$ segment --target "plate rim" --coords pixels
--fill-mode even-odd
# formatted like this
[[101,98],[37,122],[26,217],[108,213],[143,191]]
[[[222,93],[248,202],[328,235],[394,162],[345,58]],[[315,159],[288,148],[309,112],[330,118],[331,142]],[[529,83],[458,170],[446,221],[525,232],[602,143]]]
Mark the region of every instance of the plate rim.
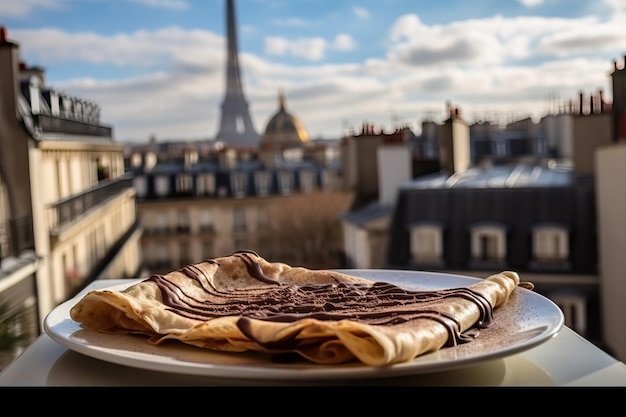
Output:
[[[420,362],[425,355],[420,356],[411,361],[396,364],[386,367],[378,367],[355,364],[325,365],[308,364],[303,367],[290,367],[286,364],[279,365],[269,362],[261,365],[253,364],[223,364],[188,362],[183,360],[167,362],[161,357],[145,351],[139,354],[140,358],[125,356],[122,352],[130,352],[80,342],[70,337],[78,331],[93,332],[83,328],[69,317],[69,310],[89,291],[94,289],[103,290],[110,289],[118,291],[145,280],[145,278],[110,279],[94,281],[73,297],[60,304],[47,314],[44,320],[44,332],[55,341],[72,351],[97,359],[120,365],[161,372],[233,379],[264,380],[312,380],[398,377],[445,371],[513,355],[527,350],[544,343],[556,335],[564,325],[564,316],[561,310],[553,301],[542,295],[518,286],[522,297],[528,297],[552,309],[553,323],[539,334],[521,342],[504,348],[481,354],[470,354],[456,360]],[[432,278],[465,281],[467,285],[482,279],[471,276],[441,272],[406,270],[372,269],[335,269],[339,272],[355,275],[376,275],[400,274],[414,285],[419,285],[421,280]],[[69,333],[63,327],[69,319],[73,331]],[[443,284],[434,286],[443,288],[451,286]],[[182,343],[187,349],[196,347]]]

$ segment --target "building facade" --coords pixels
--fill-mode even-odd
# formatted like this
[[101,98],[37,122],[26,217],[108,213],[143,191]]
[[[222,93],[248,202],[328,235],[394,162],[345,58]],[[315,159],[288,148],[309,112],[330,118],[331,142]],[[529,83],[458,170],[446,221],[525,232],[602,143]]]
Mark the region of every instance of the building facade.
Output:
[[[349,208],[352,194],[342,189],[334,157],[324,162],[321,158],[328,157],[327,148],[302,150],[289,149],[284,152],[274,152],[263,160],[260,154],[242,154],[234,149],[221,149],[202,158],[190,157],[160,161],[148,168],[144,165],[127,168],[133,174],[139,214],[144,231],[142,246],[146,267],[152,272],[164,273],[182,266],[246,249],[255,251],[267,259],[313,268],[340,267],[343,253],[340,215]],[[135,148],[135,161],[155,160],[154,155]]]
[[3,221],[0,236],[2,274],[0,278],[0,299],[15,309],[28,311],[32,322],[37,323],[35,334],[39,334],[45,316],[56,306],[74,295],[86,285],[96,279],[135,277],[141,270],[140,238],[141,232],[136,216],[135,193],[131,177],[125,172],[123,146],[113,140],[111,127],[101,124],[99,106],[91,101],[61,93],[46,85],[44,69],[31,67],[19,59],[19,45],[7,38],[6,28],[2,28],[0,35],[0,183],[0,217]]
[[[507,269],[518,271],[524,280],[534,282],[536,291],[551,299],[562,308],[567,325],[621,359],[626,358],[626,341],[620,319],[625,312],[621,301],[626,291],[622,274],[626,264],[622,255],[625,235],[623,216],[625,209],[620,172],[625,164],[623,144],[626,139],[626,112],[617,110],[598,93],[586,98],[581,94],[578,100],[564,107],[567,111],[546,116],[535,125],[523,120],[506,126],[504,130],[487,125],[468,126],[458,112],[452,111],[446,121],[435,129],[430,124],[425,138],[416,138],[414,155],[432,154],[433,141],[438,143],[439,171],[428,174],[413,175],[411,181],[396,181],[397,198],[390,213],[381,211],[381,202],[375,202],[344,216],[344,228],[352,231],[346,245],[348,263],[357,267],[367,267],[368,253],[386,252],[383,268],[440,271],[482,277]],[[616,64],[612,76],[614,100],[622,103],[625,61],[622,69]],[[379,232],[367,227],[384,219],[389,221],[388,236],[382,240]],[[482,153],[478,158],[471,154],[477,151]],[[386,246],[372,247],[386,241]]]

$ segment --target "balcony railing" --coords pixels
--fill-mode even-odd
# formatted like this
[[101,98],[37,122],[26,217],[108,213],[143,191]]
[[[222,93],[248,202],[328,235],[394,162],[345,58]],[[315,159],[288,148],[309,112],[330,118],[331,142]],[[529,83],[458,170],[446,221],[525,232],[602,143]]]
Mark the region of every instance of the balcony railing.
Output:
[[[33,115],[35,124],[44,132],[49,133],[64,133],[85,136],[95,136],[100,138],[112,136],[112,127],[68,119],[48,115],[38,114],[40,115]],[[84,136],[81,140],[85,140]]]
[[0,223],[0,263],[3,258],[9,256],[17,256],[25,250],[34,248],[34,239],[32,223],[32,217],[28,216],[15,219],[10,219]]
[[132,174],[126,174],[125,176],[111,180],[103,181],[99,182],[96,186],[82,192],[61,200],[48,208],[49,223],[51,233],[58,233],[63,226],[70,224],[78,219],[93,208],[98,206],[108,199],[121,193],[125,190],[133,187],[132,178]]

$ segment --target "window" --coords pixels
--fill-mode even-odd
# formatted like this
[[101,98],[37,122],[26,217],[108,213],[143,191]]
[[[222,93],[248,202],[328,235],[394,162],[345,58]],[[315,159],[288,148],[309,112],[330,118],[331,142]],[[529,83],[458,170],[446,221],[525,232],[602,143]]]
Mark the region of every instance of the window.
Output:
[[169,178],[166,176],[157,176],[155,179],[155,192],[158,197],[164,197],[168,195],[170,191],[169,186]]
[[199,211],[199,219],[200,231],[202,232],[206,232],[213,231],[213,222],[212,215],[211,211],[207,208],[208,209],[203,209]]
[[231,177],[233,192],[235,197],[241,198],[246,196],[247,182],[247,178],[246,173],[240,172],[234,172]]
[[544,225],[533,228],[533,256],[536,261],[541,262],[562,262],[567,260],[569,253],[568,230],[564,227],[556,225]]
[[204,261],[205,260],[210,259],[214,257],[214,249],[213,242],[210,240],[203,240],[201,244],[202,257]]
[[326,169],[322,172],[321,179],[321,188],[324,190],[330,190],[335,188],[335,173],[330,170]]
[[504,262],[506,255],[506,236],[505,229],[502,225],[496,224],[483,224],[473,226],[471,230],[471,247],[472,261],[480,263],[499,263]]
[[214,174],[201,174],[197,176],[196,195],[200,196],[205,195],[212,195],[215,191],[215,178]]
[[188,242],[184,241],[183,241],[179,243],[179,260],[178,265],[185,266],[191,264],[190,250]]
[[431,264],[441,262],[443,254],[443,248],[442,227],[438,224],[418,224],[411,227],[410,231],[411,241],[410,243],[413,262],[420,264]]
[[189,224],[189,214],[188,210],[184,209],[182,209],[177,211],[178,219],[178,230],[181,232],[189,232],[190,228]]
[[314,187],[315,173],[312,171],[301,171],[300,174],[300,183],[301,191],[304,193],[309,193],[313,191]]
[[245,210],[242,208],[235,208],[233,212],[233,223],[234,231],[237,232],[242,232],[246,230],[246,225]]
[[285,195],[290,194],[292,189],[292,173],[289,171],[281,171],[278,178],[279,182],[279,188],[281,193]]
[[142,198],[146,196],[147,195],[147,191],[146,178],[142,176],[137,176],[133,178],[133,185],[136,191],[137,197]]
[[549,297],[563,312],[565,324],[581,335],[585,336],[587,328],[586,311],[586,299],[581,295],[560,293],[562,294],[550,294]]
[[259,171],[255,173],[256,191],[258,196],[267,196],[269,193],[269,182],[270,176],[267,171]]
[[190,193],[192,189],[192,178],[190,174],[179,174],[176,178],[176,192],[179,193]]
[[267,230],[269,227],[269,215],[267,207],[258,207],[257,214],[258,212],[258,226],[259,230]]
[[157,233],[168,233],[169,229],[168,221],[167,218],[167,214],[162,212],[155,212],[153,218],[154,218],[153,231]]

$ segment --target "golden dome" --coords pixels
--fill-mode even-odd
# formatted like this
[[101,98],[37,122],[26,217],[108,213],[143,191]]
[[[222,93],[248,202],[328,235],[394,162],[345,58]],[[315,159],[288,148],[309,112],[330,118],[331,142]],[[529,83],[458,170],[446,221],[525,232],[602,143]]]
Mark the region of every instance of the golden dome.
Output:
[[279,110],[272,117],[269,121],[266,126],[265,132],[262,136],[260,144],[260,148],[278,148],[282,149],[292,147],[299,147],[309,141],[308,133],[299,119],[286,111],[285,102],[285,96],[282,90],[279,93]]

